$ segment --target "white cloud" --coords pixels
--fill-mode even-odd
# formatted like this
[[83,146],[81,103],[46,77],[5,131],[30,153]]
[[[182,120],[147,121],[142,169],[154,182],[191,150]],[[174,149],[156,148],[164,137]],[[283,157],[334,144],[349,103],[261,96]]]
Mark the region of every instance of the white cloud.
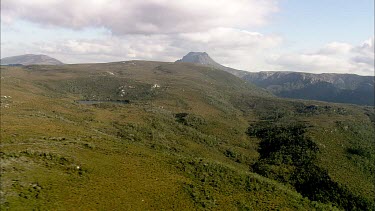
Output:
[[362,45],[361,45],[354,48],[353,51],[357,54],[352,59],[353,62],[360,63],[374,67],[374,44],[374,37],[367,39]]
[[[282,41],[281,37],[265,35],[258,33],[228,28],[218,28],[203,32],[171,34],[140,35],[136,34],[118,37],[119,36],[110,36],[99,39],[74,39],[58,40],[51,42],[46,41],[31,43],[23,47],[35,53],[41,53],[50,55],[60,59],[67,63],[90,62],[103,62],[137,59],[167,61],[175,61],[190,51],[205,51],[217,61],[222,64],[241,69],[262,69],[266,65],[264,57],[268,55],[267,51],[272,48],[279,46]],[[13,45],[8,45],[3,48],[11,47]],[[11,51],[11,49],[4,49],[4,51]]]
[[235,68],[246,70],[255,70],[265,68],[268,66],[264,61],[269,55],[269,50],[279,46],[282,42],[282,38],[278,36],[261,34],[256,32],[251,32],[243,30],[238,30],[230,28],[217,28],[206,32],[188,33],[181,34],[179,37],[180,41],[179,45],[181,49],[189,49],[189,51],[206,51],[217,61],[222,64]]
[[294,53],[281,55],[274,59],[269,61],[271,63],[279,66],[280,69],[295,71],[322,73],[326,72],[335,73],[353,73],[363,75],[374,75],[374,36],[364,42],[362,45],[355,46],[345,43],[334,42],[327,45],[313,53],[302,53],[298,54]]
[[268,17],[277,10],[277,0],[178,0],[127,0],[125,1],[119,0],[15,0],[1,0],[1,17],[3,22],[10,23],[15,20],[21,19],[41,24],[44,26],[49,25],[76,29],[80,29],[90,27],[102,27],[106,28],[116,35],[132,34],[136,33],[141,34],[150,34],[173,33],[205,31],[213,28],[222,27],[230,27],[247,29],[249,27],[261,25],[267,22]]
[[[38,24],[42,28],[47,28],[59,27],[71,29],[104,28],[111,32],[109,36],[104,36],[99,39],[81,39],[77,38],[56,40],[39,41],[22,46],[29,52],[50,54],[69,62],[99,62],[138,59],[173,61],[178,59],[190,51],[206,51],[216,60],[224,64],[243,69],[250,67],[261,67],[265,65],[262,52],[266,49],[278,45],[281,41],[280,37],[265,35],[249,31],[251,27],[264,25],[270,16],[277,11],[277,0],[177,0],[130,0],[124,1],[116,0],[1,0],[2,11],[1,15],[3,23],[10,24],[22,20]],[[8,45],[2,48],[7,55],[15,55],[17,50]]]
[[283,69],[295,71],[310,72],[336,72],[338,73],[343,72],[347,72],[355,67],[344,59],[340,59],[333,56],[328,55],[312,54],[287,54],[285,55],[281,55],[275,62],[276,64],[281,65]]
[[78,30],[74,33],[78,34],[85,29],[104,29],[112,32],[95,38],[80,36],[73,38],[41,40],[43,33],[28,40],[30,42],[9,40],[2,42],[1,50],[3,54],[8,56],[26,53],[42,53],[50,55],[69,63],[92,62],[103,62],[136,59],[171,61],[177,60],[190,51],[205,51],[218,62],[231,67],[251,71],[274,70],[287,70],[291,71],[353,73],[368,75],[374,75],[374,37],[357,46],[340,42],[332,42],[313,52],[291,53],[280,54],[275,52],[282,47],[282,37],[252,32],[253,26],[261,26],[267,23],[270,16],[278,10],[277,6],[278,0],[138,0],[1,0],[1,23],[10,26],[17,21],[21,20],[38,24],[40,28],[55,30],[55,27]]
[[347,43],[333,42],[326,45],[326,46],[319,50],[319,54],[327,55],[338,54],[344,54],[350,52],[353,48],[353,46]]

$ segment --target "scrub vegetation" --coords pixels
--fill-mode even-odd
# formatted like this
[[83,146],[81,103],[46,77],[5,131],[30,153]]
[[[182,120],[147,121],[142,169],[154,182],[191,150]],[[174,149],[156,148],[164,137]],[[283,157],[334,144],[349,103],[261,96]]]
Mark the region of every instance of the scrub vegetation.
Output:
[[[264,210],[374,210],[375,139],[374,135],[373,108],[360,106],[278,98],[266,91],[221,70],[192,64],[137,61],[110,63],[51,66],[45,65],[5,67],[1,65],[1,210],[59,209],[72,210]],[[100,102],[81,104],[79,100]]]

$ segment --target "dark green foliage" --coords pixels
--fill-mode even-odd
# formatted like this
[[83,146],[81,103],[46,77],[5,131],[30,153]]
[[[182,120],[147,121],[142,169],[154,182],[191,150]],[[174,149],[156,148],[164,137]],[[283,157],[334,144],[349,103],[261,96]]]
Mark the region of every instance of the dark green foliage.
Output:
[[329,177],[328,172],[315,165],[310,165],[301,168],[297,168],[291,179],[295,187],[298,192],[312,200],[327,203],[331,202],[335,205],[343,208],[346,210],[373,210],[374,203],[362,197],[357,196],[352,193],[345,187],[334,181]]
[[334,114],[347,115],[348,113],[348,112],[345,108],[336,106],[335,107],[327,105],[322,106],[316,105],[306,105],[302,103],[296,103],[294,107],[295,107],[296,113],[301,114],[310,115],[329,114]]
[[186,118],[188,115],[188,113],[179,113],[175,114],[176,121],[180,123],[184,123],[182,124],[186,123]]
[[372,178],[375,170],[375,141],[373,137],[373,123],[362,124],[358,124],[351,121],[336,121],[336,125],[337,125],[341,133],[345,134],[345,136],[349,138],[349,146],[345,149],[346,157],[362,170],[362,172]]
[[348,153],[352,155],[356,155],[368,158],[371,158],[371,152],[367,149],[360,147],[351,147],[347,149],[347,153]]
[[[239,210],[268,210],[278,208],[285,208],[279,200],[281,196],[291,196],[289,192],[284,192],[285,187],[275,183],[270,183],[269,180],[254,174],[244,173],[228,167],[222,164],[202,159],[183,159],[178,161],[176,166],[179,171],[184,172],[192,181],[184,184],[185,191],[190,195],[191,199],[203,209],[212,209],[216,208],[220,209],[220,203],[224,203],[219,198],[231,198],[239,195],[246,196],[243,200],[236,200],[238,208],[242,208]],[[306,206],[307,199],[299,196],[293,200],[293,208],[297,210],[304,210],[308,209]],[[318,210],[326,210],[328,206],[324,208],[321,203],[316,203],[315,208]],[[275,200],[264,203],[259,201],[264,197],[269,197]]]
[[198,127],[205,124],[205,120],[202,118],[196,115],[185,113],[178,113],[174,115],[177,122],[182,124],[188,126],[195,128],[199,128]]
[[[251,167],[255,172],[272,179],[294,186],[298,192],[314,201],[319,201],[325,203],[331,203],[346,210],[368,210],[372,208],[374,204],[362,197],[357,196],[351,192],[345,187],[336,182],[331,179],[327,171],[319,167],[315,163],[319,148],[312,140],[304,135],[306,127],[300,124],[286,125],[278,125],[268,122],[264,122],[250,126],[246,134],[262,139],[259,146],[260,159]],[[349,153],[366,156],[366,151],[361,149],[348,149]]]
[[312,162],[315,158],[318,151],[318,147],[313,141],[308,138],[304,137],[305,127],[300,125],[295,125],[287,127],[267,127],[269,128],[250,127],[247,134],[262,138],[262,141],[259,146],[260,159],[270,161],[272,162],[268,164],[286,164],[290,165],[299,166],[306,165]]

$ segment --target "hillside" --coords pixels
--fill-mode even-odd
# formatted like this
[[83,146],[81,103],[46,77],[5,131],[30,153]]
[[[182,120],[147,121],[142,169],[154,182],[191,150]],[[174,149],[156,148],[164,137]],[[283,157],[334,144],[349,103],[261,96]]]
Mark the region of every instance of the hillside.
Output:
[[373,107],[369,107],[277,98],[267,91],[217,68],[180,62],[174,63],[139,61],[129,61],[101,64],[82,64],[57,66],[43,65],[11,67],[1,65],[1,179],[2,185],[0,206],[5,210],[33,209],[92,210],[270,210],[373,210],[375,193],[373,176],[375,159],[374,127],[375,115]]
[[221,70],[225,71],[265,89],[280,97],[288,98],[312,100],[340,103],[346,103],[362,105],[374,105],[374,77],[370,76],[362,76],[351,74],[334,74],[330,73],[316,74],[300,72],[277,71],[249,72],[226,67],[216,62],[205,52],[190,52],[181,59],[175,62],[184,62],[197,64],[215,68]]
[[1,59],[1,65],[60,65],[64,64],[60,61],[54,58],[50,57],[46,55],[24,54],[26,55],[13,56],[11,57],[6,57]]
[[342,103],[349,103],[363,105],[374,105],[374,76],[362,76],[350,74],[330,74],[326,73],[322,74],[316,74],[297,72],[258,72],[256,73],[249,73],[242,78],[261,87],[265,88],[278,96],[283,97],[299,99],[306,99]]

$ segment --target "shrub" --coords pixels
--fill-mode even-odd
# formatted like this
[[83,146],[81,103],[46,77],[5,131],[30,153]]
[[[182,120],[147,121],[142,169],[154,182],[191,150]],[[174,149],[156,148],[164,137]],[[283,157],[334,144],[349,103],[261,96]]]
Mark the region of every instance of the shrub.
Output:
[[[374,207],[373,203],[360,196],[356,196],[345,187],[336,182],[331,179],[327,171],[317,166],[315,162],[319,149],[317,145],[309,138],[304,135],[306,126],[300,125],[272,125],[264,123],[249,126],[247,134],[261,139],[259,147],[260,158],[251,168],[256,172],[266,177],[285,183],[292,185],[304,196],[314,201],[319,201],[325,203],[332,203],[337,206],[349,210],[369,210]],[[361,155],[366,155],[365,150],[357,149],[349,149],[351,153]]]

